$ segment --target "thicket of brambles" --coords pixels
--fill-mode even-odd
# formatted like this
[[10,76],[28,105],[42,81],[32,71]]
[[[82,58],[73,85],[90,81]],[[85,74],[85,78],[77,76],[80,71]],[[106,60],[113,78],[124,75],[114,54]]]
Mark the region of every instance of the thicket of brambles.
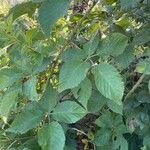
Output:
[[1,0],[0,3],[0,149],[3,150],[103,150],[150,150],[150,0],[33,0],[19,1],[12,3]]

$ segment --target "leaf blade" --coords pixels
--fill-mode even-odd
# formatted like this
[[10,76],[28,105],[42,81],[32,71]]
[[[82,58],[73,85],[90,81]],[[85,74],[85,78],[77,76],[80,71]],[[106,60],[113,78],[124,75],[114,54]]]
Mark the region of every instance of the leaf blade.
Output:
[[61,126],[58,122],[51,122],[50,124],[42,127],[38,132],[38,142],[40,146],[41,146],[43,150],[62,150],[64,149],[65,141],[65,135],[63,130]]
[[82,61],[76,60],[75,61],[71,61],[64,63],[60,71],[59,79],[60,83],[60,87],[59,87],[60,92],[64,91],[64,90],[72,88],[77,87],[86,76],[86,72],[87,74],[89,67],[90,69],[90,65],[87,63]]
[[85,109],[83,109],[80,105],[75,102],[71,101],[66,101],[62,103],[59,103],[54,110],[54,113],[53,111],[52,115],[55,120],[67,123],[74,123],[80,119],[85,116],[86,112],[87,113]]
[[122,54],[126,47],[128,42],[128,37],[127,37],[124,35],[120,33],[114,33],[110,35],[103,39],[101,45],[98,50],[98,53],[105,55],[110,55],[114,56],[114,57],[119,55]]
[[92,93],[92,86],[91,81],[87,78],[85,78],[80,84],[77,88],[73,89],[75,92],[77,96],[77,100],[86,108],[87,108],[87,104],[90,97]]
[[22,85],[24,86],[22,87],[24,96],[28,98],[29,100],[33,101],[37,101],[38,99],[38,94],[36,90],[36,86],[37,80],[35,76],[33,77],[32,77]]
[[22,134],[26,132],[35,127],[36,127],[37,124],[43,119],[43,115],[44,115],[38,103],[37,102],[33,102],[35,103],[32,103],[26,106],[24,110],[19,114],[16,117],[12,123],[10,128],[7,129],[8,132],[16,133],[20,133]]
[[41,99],[39,103],[45,112],[51,112],[53,110],[57,103],[57,95],[56,88],[55,90],[49,82],[48,84]]
[[94,74],[95,83],[97,88],[100,92],[102,95],[111,100],[112,100],[119,105],[123,104],[122,103],[121,101],[124,93],[124,85],[122,81],[122,79],[120,75],[116,69],[112,66],[108,64],[101,64],[97,66],[92,70],[93,76]]
[[54,23],[67,12],[67,9],[69,4],[69,0],[63,0],[59,1],[53,0],[47,0],[43,2],[41,7],[39,9],[39,14],[38,19],[45,34],[48,36],[50,35],[50,31]]
[[21,87],[19,86],[14,86],[12,87],[5,92],[5,93],[2,97],[2,99],[0,105],[0,115],[7,117],[8,117],[9,114],[12,109],[12,108],[15,104],[18,97],[19,92],[21,91]]
[[14,83],[21,79],[22,78],[22,74],[21,73],[17,73],[15,69],[9,68],[4,68],[0,69],[0,90],[4,90],[6,88],[10,86]]

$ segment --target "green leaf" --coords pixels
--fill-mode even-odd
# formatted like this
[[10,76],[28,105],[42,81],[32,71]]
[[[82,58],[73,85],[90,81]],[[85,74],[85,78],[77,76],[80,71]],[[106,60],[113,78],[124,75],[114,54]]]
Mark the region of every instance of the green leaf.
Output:
[[4,90],[6,88],[10,86],[14,83],[21,79],[22,78],[22,74],[15,72],[17,71],[11,68],[3,68],[1,69],[0,70],[0,90]]
[[[147,25],[141,27],[134,37],[132,44],[137,46],[141,46],[145,44],[150,41],[150,33],[149,35],[150,31],[150,25],[149,24],[145,24]],[[144,39],[143,37],[144,34]]]
[[28,104],[22,112],[16,116],[16,117],[12,123],[10,128],[7,129],[8,132],[19,133],[21,133],[22,134],[35,127],[42,121],[44,115],[41,108],[37,102],[33,102],[33,103]]
[[76,145],[76,139],[69,136],[71,135],[67,134],[66,135],[66,140],[64,150],[76,150],[77,143]]
[[[38,28],[31,28],[33,29],[28,29],[30,30],[26,31],[26,42],[34,42],[39,41],[45,39],[45,36],[42,31]],[[39,45],[42,43],[38,42],[37,45],[40,47]],[[37,47],[36,52],[38,48],[39,47]],[[44,46],[42,48],[45,46],[41,45]]]
[[124,35],[120,33],[114,33],[110,35],[103,39],[101,45],[98,50],[98,53],[106,55],[118,56],[118,55],[122,54],[126,47],[128,42],[128,38]]
[[109,100],[107,102],[109,108],[114,112],[118,113],[122,115],[123,109],[123,104],[119,105],[113,101]]
[[94,67],[92,71],[94,76],[95,82],[97,88],[101,93],[102,95],[111,100],[112,100],[119,105],[123,104],[122,103],[122,100],[121,102],[124,92],[124,85],[122,81],[121,75],[118,72],[114,67],[108,64],[99,64],[101,65],[97,65],[95,68]]
[[114,143],[114,147],[115,149],[124,150],[128,150],[128,143],[124,137],[122,136],[118,136],[120,137],[117,137],[116,141]]
[[37,101],[38,99],[38,94],[36,89],[36,85],[37,81],[36,77],[32,77],[24,83],[22,88],[24,96],[28,98],[29,100],[33,101]]
[[59,91],[61,92],[67,89],[73,88],[78,86],[81,82],[81,81],[85,79],[87,73],[89,68],[90,68],[90,65],[88,63],[81,61],[75,60],[77,61],[71,61],[64,63],[60,71],[59,79],[60,83]]
[[[113,122],[113,126],[114,126],[117,128],[115,129],[119,131],[120,129],[120,133],[124,133],[124,129],[122,132],[122,126],[124,126],[124,124],[122,116],[119,114],[114,115],[112,112],[112,116],[114,121]],[[125,130],[125,132],[126,132],[126,131]],[[118,131],[118,133],[119,133],[119,132]]]
[[32,2],[39,3],[43,2],[45,0],[31,0]]
[[108,111],[105,112],[97,119],[95,123],[100,127],[103,128],[112,128],[113,127],[114,121],[112,113],[111,113]]
[[[116,119],[117,120],[115,125],[115,131],[117,136],[121,136],[122,134],[129,133],[129,131],[126,125],[124,125],[122,118],[120,118],[120,116],[116,117]],[[118,120],[117,119],[118,119]]]
[[[130,16],[128,16],[124,14],[125,15],[121,15],[123,16],[117,19],[119,20],[116,20],[115,25],[117,30],[117,27],[120,27],[121,30],[121,27],[126,28],[128,28],[131,24],[129,17]],[[119,26],[116,26],[117,25]]]
[[94,36],[93,36],[89,42],[84,45],[84,50],[87,54],[89,56],[93,54],[96,50],[100,41],[101,37],[100,33],[99,32],[98,30]]
[[116,2],[116,0],[103,0],[101,1],[103,5],[110,5]]
[[42,28],[45,34],[48,36],[50,35],[50,31],[55,22],[61,17],[66,14],[69,4],[69,0],[63,0],[59,1],[53,0],[45,0],[42,4],[42,5],[39,9],[39,14],[38,18]]
[[144,137],[144,142],[143,140],[144,147],[145,145],[147,149],[146,150],[150,149],[150,141],[149,143],[150,139],[150,135],[148,135]]
[[87,113],[85,109],[75,102],[73,101],[66,101],[62,103],[59,103],[54,110],[54,112],[52,114],[53,118],[58,121],[60,121],[66,123],[74,123],[79,120],[87,114],[85,113]]
[[11,9],[10,10],[9,15],[13,14],[11,15],[13,15],[13,20],[14,20],[21,16],[25,14],[29,14],[28,15],[30,18],[34,13],[37,7],[37,4],[30,2],[23,2],[25,3],[18,4],[14,7]]
[[83,50],[78,48],[69,48],[63,52],[61,56],[61,57],[64,62],[76,60],[80,60],[78,61],[85,59],[87,56]]
[[149,79],[148,86],[149,92],[150,94],[150,81]]
[[120,0],[122,9],[127,9],[131,8],[136,7],[138,2],[140,2],[140,0]]
[[21,86],[12,86],[11,88],[7,90],[1,98],[2,100],[0,102],[0,115],[3,116],[8,117],[9,114],[13,107],[16,103],[17,98],[18,100],[18,95],[20,91],[21,93]]
[[41,99],[39,103],[40,103],[41,107],[43,108],[45,112],[51,112],[53,110],[57,103],[57,94],[56,89],[53,88],[49,82],[48,84]]
[[17,146],[17,150],[41,150],[40,146],[39,146],[37,141],[37,137],[32,137],[34,138],[31,138],[23,143],[18,147]]
[[119,64],[120,66],[124,68],[124,69],[128,67],[133,60],[135,59],[133,49],[132,47],[128,47],[127,45],[127,47],[123,53],[115,58],[115,59]]
[[105,129],[100,129],[95,135],[94,142],[96,146],[102,146],[108,143],[111,137],[111,130]]
[[150,74],[150,59],[145,59],[147,60],[143,60],[139,62],[136,66],[136,71],[140,73],[144,73],[148,75]]
[[89,112],[99,112],[104,105],[106,104],[107,100],[99,91],[95,90],[93,90],[92,95],[88,101],[88,106],[87,107]]
[[121,115],[119,115],[112,113],[109,111],[105,111],[95,122],[97,125],[103,129],[107,129],[115,131],[114,132],[115,136],[119,136],[123,134],[128,132],[127,127],[125,126]]
[[78,97],[77,100],[86,108],[87,108],[87,104],[92,92],[92,85],[89,79],[87,78],[85,78],[80,84],[77,88],[73,89],[76,90],[77,96]]
[[15,68],[26,75],[30,75],[32,74],[34,75],[39,72],[45,68],[44,64],[43,63],[44,59],[42,55],[37,52],[32,50],[32,52],[29,48],[29,47],[22,45],[14,45],[9,51],[10,64],[14,66],[14,68]]
[[135,97],[138,102],[143,103],[150,103],[150,98],[149,100],[150,94],[147,90],[141,90],[138,94],[137,92]]
[[109,143],[106,144],[108,145],[100,146],[96,146],[96,150],[112,150],[112,145],[109,141]]
[[65,135],[63,130],[61,126],[58,122],[52,122],[48,125],[46,125],[41,128],[38,132],[38,142],[42,149],[43,150],[64,150],[65,142]]

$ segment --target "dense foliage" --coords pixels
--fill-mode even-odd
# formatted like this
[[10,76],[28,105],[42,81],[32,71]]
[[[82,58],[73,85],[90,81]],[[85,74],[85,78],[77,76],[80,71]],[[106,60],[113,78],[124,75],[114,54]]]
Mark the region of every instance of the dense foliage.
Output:
[[150,47],[150,0],[33,0],[21,2],[12,7],[5,3],[1,0],[0,13],[0,149],[3,150],[105,150],[150,150]]

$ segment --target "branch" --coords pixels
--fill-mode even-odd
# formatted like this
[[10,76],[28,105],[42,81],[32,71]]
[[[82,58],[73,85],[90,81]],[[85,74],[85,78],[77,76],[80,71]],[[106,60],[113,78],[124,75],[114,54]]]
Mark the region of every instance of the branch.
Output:
[[137,82],[133,87],[128,93],[125,97],[124,100],[125,101],[131,96],[138,87],[142,82],[145,76],[144,72]]
[[74,35],[77,31],[84,20],[86,17],[87,19],[87,17],[91,11],[97,3],[98,2],[93,2],[93,4],[88,10],[85,14],[80,20],[72,31],[68,39],[68,41],[69,43],[72,39]]
[[78,22],[77,24],[72,31],[68,37],[68,40],[67,38],[66,42],[63,47],[59,50],[59,54],[57,55],[55,60],[59,60],[58,59],[60,55],[65,49],[70,42],[71,42],[73,37],[82,24],[82,22],[83,22],[85,18],[87,18],[92,9],[94,8],[97,3],[98,2],[93,2],[93,4],[87,11],[84,15]]
[[68,37],[68,41],[67,39],[66,42],[59,51],[58,55],[55,57],[53,62],[52,63],[51,69],[50,70],[50,74],[48,78],[47,79],[45,90],[48,85],[50,81],[50,79],[52,76],[54,72],[54,69],[57,64],[57,62],[59,59],[59,57],[61,54],[65,49],[71,41],[74,35],[80,27],[82,24],[82,23],[87,16],[88,16],[91,11],[95,6],[97,3],[98,2],[93,2],[93,5],[89,8],[85,14],[79,21],[72,31]]

